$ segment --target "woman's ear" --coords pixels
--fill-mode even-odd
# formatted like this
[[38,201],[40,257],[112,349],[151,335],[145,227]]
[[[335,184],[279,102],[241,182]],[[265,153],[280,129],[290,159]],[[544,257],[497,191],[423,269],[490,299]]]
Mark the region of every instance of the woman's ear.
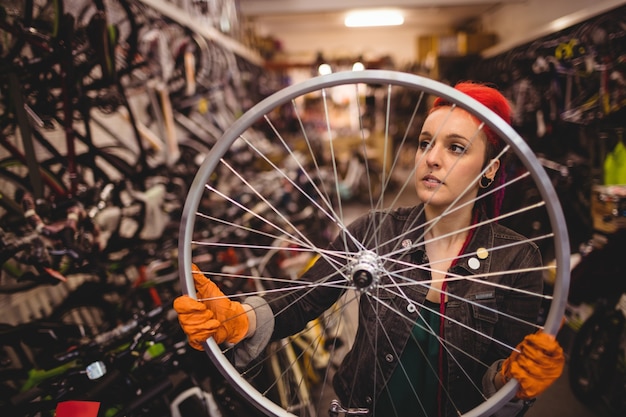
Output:
[[494,179],[500,166],[500,160],[496,158],[490,160],[487,168],[484,174],[484,176],[492,180]]

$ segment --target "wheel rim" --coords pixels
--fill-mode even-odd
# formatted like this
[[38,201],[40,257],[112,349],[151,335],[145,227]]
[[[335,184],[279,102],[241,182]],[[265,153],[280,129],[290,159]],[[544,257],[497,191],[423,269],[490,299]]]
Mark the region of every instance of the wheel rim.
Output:
[[[286,88],[259,103],[239,118],[214,146],[195,178],[184,207],[179,238],[180,273],[183,293],[195,297],[191,267],[193,256],[191,242],[195,241],[194,233],[198,210],[204,194],[192,190],[202,190],[215,176],[222,159],[250,127],[277,108],[307,94],[347,84],[382,85],[414,89],[429,95],[442,96],[474,115],[506,141],[528,172],[546,203],[545,207],[551,224],[557,265],[554,291],[544,328],[545,332],[555,335],[558,331],[565,306],[569,279],[569,247],[567,230],[556,194],[542,167],[522,138],[506,123],[481,104],[449,87],[438,82],[415,75],[390,71],[367,70],[358,73],[352,72],[337,73],[312,79]],[[246,380],[232,364],[213,340],[208,339],[207,349],[211,358],[230,381],[246,398],[269,415],[292,415],[288,410],[270,400]],[[491,397],[463,415],[468,416],[481,416],[491,414],[512,398],[518,387],[517,382],[513,380]],[[376,262],[364,254],[357,259],[358,268],[354,268],[355,278],[358,272],[370,272]],[[367,291],[372,282],[367,280],[358,291]],[[371,275],[376,282],[377,273]]]

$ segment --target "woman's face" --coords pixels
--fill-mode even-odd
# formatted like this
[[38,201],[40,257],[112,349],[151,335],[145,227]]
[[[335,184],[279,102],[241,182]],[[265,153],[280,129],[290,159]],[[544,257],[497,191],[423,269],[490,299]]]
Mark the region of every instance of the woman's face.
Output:
[[[480,173],[484,169],[486,150],[486,136],[482,131],[478,132],[479,122],[464,110],[459,108],[441,107],[433,111],[426,119],[421,132],[416,157],[415,189],[420,200],[431,207],[443,210],[456,200],[459,195],[464,194],[457,204],[473,200],[478,194]],[[488,178],[494,178],[499,166],[499,160],[495,160],[485,174]]]

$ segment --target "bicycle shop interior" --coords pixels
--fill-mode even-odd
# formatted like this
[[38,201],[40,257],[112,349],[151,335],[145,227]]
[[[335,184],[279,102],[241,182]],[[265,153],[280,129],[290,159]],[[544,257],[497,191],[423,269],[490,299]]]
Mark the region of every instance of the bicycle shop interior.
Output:
[[[292,102],[299,115],[285,105],[254,121],[254,144],[231,138],[228,150],[221,145],[228,130],[276,94],[324,75],[379,70],[416,75],[449,86],[468,79],[498,87],[512,104],[512,126],[527,145],[553,190],[567,228],[569,260],[562,325],[556,336],[567,356],[564,374],[525,412],[528,417],[598,417],[623,415],[626,411],[626,272],[621,262],[626,216],[626,1],[614,0],[392,0],[289,0],[5,0],[0,5],[0,256],[2,266],[0,284],[0,414],[8,416],[105,416],[221,417],[262,415],[218,368],[207,353],[189,348],[171,303],[188,289],[179,269],[190,190],[203,187],[222,196],[222,204],[203,221],[207,224],[222,216],[219,227],[202,237],[216,243],[234,225],[246,221],[239,234],[283,213],[272,213],[272,204],[283,204],[291,224],[303,225],[317,239],[326,238],[318,204],[304,208],[290,196],[294,188],[304,193],[300,162],[287,163],[275,146],[291,139],[278,131],[293,133],[306,125],[312,134],[330,138],[317,149],[320,164],[329,164],[337,196],[347,201],[340,211],[349,218],[372,202],[359,197],[365,186],[375,199],[383,193],[368,181],[370,169],[390,166],[390,152],[403,138],[395,131],[412,119],[411,110],[389,101],[392,92],[374,83],[356,92],[335,89],[331,98],[306,92]],[[276,261],[245,255],[232,245],[197,252],[193,260],[235,275],[242,264],[253,270],[280,266],[285,274],[302,260],[297,255]],[[526,237],[541,236],[549,216],[529,214],[519,226]],[[411,172],[415,151],[395,160],[386,183]],[[414,204],[411,189],[392,187],[394,204]],[[512,198],[527,206],[542,198],[534,189],[524,189]],[[228,294],[247,292],[236,280],[224,278],[216,281]],[[348,24],[349,12],[373,12],[374,22]],[[212,167],[207,183],[198,184],[198,172],[206,172],[212,155],[229,170]],[[234,194],[237,183],[256,184],[256,195]],[[407,119],[391,127],[380,120],[387,111]],[[551,273],[544,275],[545,288],[562,288]],[[314,395],[318,374],[308,377],[307,395]],[[361,143],[374,155],[368,160],[354,151]],[[551,248],[542,248],[545,262],[551,262]],[[330,117],[338,120],[332,131],[324,121]],[[298,415],[323,415],[309,411],[288,410]],[[387,11],[398,20],[382,24]],[[290,389],[272,387],[266,393],[281,393]],[[341,116],[356,111],[359,120]],[[353,133],[367,130],[367,138]],[[249,148],[263,157],[254,159]]]

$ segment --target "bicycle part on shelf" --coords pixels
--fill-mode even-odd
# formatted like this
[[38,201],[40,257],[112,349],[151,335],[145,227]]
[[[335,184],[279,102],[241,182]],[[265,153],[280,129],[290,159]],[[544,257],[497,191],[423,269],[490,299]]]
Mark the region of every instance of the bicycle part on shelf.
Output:
[[[214,416],[221,415],[209,382],[210,374],[195,367],[198,352],[186,347],[185,337],[170,309],[161,307],[139,313],[109,330],[101,329],[92,334],[86,327],[94,324],[83,322],[84,316],[68,315],[64,321],[39,321],[17,326],[0,325],[2,341],[0,345],[3,361],[0,371],[3,391],[0,397],[0,411],[3,415],[30,416],[52,413],[58,402],[76,400],[98,402],[102,411],[111,416],[131,416],[165,415],[170,412],[174,415]],[[84,305],[85,310],[91,310],[90,306]]]

